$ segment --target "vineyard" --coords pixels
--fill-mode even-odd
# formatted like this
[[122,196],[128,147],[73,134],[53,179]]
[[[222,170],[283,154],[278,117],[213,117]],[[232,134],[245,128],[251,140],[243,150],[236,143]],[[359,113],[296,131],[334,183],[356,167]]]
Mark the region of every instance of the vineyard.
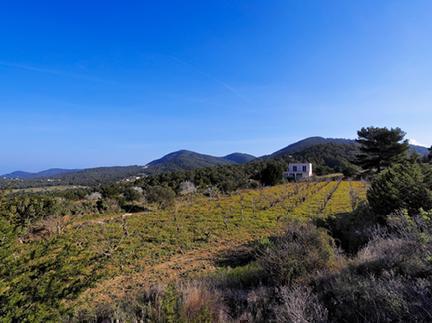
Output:
[[178,277],[184,277],[215,269],[214,260],[222,253],[241,246],[249,242],[262,239],[274,233],[285,220],[292,218],[303,220],[351,212],[361,201],[365,200],[366,184],[362,182],[346,181],[329,181],[286,184],[268,188],[241,191],[227,196],[189,196],[178,199],[172,208],[161,210],[153,206],[144,212],[131,214],[111,214],[98,217],[90,216],[73,219],[64,219],[60,233],[28,242],[25,249],[17,242],[11,242],[7,266],[11,271],[12,278],[7,282],[0,280],[0,291],[9,299],[15,300],[14,306],[23,303],[34,294],[42,296],[36,301],[32,300],[31,307],[22,310],[35,312],[51,308],[66,309],[79,303],[84,304],[90,301],[109,301],[120,297],[130,289],[155,282],[167,282]]

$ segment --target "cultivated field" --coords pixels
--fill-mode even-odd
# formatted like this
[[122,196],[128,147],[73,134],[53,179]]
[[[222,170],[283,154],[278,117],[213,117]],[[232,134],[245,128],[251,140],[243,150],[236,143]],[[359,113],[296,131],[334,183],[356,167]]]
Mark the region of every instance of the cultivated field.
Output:
[[19,305],[32,295],[40,295],[39,300],[28,303],[33,311],[63,310],[79,304],[83,306],[90,302],[109,302],[122,297],[140,286],[146,286],[153,283],[166,283],[179,277],[185,277],[216,270],[215,260],[229,250],[238,250],[250,242],[263,239],[277,231],[286,219],[294,218],[302,220],[351,212],[356,205],[365,199],[366,184],[361,182],[330,181],[278,185],[274,187],[254,190],[246,190],[227,196],[212,197],[190,196],[177,200],[172,209],[160,210],[153,206],[144,212],[131,214],[113,214],[96,217],[90,216],[75,218],[66,217],[58,222],[58,233],[26,243],[25,247],[17,241],[10,241],[8,263],[13,279],[0,281],[0,294],[16,300]]

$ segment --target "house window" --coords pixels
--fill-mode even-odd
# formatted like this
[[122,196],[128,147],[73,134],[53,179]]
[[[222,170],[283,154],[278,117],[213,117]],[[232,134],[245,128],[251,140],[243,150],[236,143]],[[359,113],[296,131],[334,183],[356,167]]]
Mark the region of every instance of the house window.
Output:
[[297,172],[297,166],[293,166],[293,172]]
[[307,166],[303,166],[303,168],[302,166],[303,172],[307,172]]

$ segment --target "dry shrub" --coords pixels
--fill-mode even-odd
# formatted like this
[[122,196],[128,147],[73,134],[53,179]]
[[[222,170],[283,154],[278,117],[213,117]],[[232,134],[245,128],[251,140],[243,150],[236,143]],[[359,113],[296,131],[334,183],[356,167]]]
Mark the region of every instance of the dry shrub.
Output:
[[411,217],[405,212],[401,211],[395,213],[388,217],[387,221],[389,225],[385,228],[377,229],[374,234],[372,240],[368,243],[366,247],[359,251],[354,261],[355,270],[360,273],[367,273],[380,274],[384,272],[389,271],[408,277],[423,277],[432,274],[432,264],[430,260],[432,255],[432,241],[430,219],[425,216],[419,216]]
[[310,322],[327,322],[328,311],[320,302],[318,298],[309,287],[299,286],[293,287],[282,287],[279,291],[279,295],[281,299],[281,305],[277,306],[274,311],[275,313],[275,318],[277,322],[307,323]]
[[428,251],[424,246],[420,245],[415,241],[397,238],[385,239],[380,238],[373,240],[363,249],[359,252],[354,262],[355,270],[360,273],[367,273],[380,274],[386,271],[392,271],[398,274],[415,277],[430,273],[432,268],[429,259],[424,255],[430,254],[430,250]]
[[406,212],[397,212],[387,219],[388,227],[376,230],[371,241],[359,252],[357,256],[347,268],[336,274],[322,277],[317,283],[317,289],[320,294],[320,298],[329,311],[329,316],[332,321],[357,322],[432,322],[432,264],[431,260],[432,251],[430,223],[431,219],[427,214],[423,214],[419,217],[409,217]]
[[326,283],[319,286],[320,298],[327,307],[329,311],[329,317],[331,321],[338,322],[431,322],[432,318],[432,314],[431,310],[432,306],[431,284],[429,280],[419,279],[407,279],[389,272],[385,275],[378,277],[371,275],[362,276],[349,271],[346,271],[326,281]]
[[244,303],[242,307],[237,306],[232,308],[234,309],[236,318],[236,322],[263,322],[274,321],[273,313],[273,309],[275,300],[274,293],[274,289],[265,287],[261,287],[257,288],[250,291],[246,291],[238,290],[233,293],[233,291],[231,291],[232,294],[230,298],[236,300],[234,301],[238,304]]
[[228,312],[224,305],[223,300],[220,294],[216,289],[202,281],[190,281],[181,284],[178,288],[181,299],[179,310],[180,320],[186,322],[226,322],[228,319],[227,312]]

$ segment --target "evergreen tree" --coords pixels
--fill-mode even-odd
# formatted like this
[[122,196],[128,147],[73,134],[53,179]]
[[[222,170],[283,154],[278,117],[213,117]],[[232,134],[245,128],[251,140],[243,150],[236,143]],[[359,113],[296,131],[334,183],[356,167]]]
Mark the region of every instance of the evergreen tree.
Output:
[[261,183],[267,186],[272,186],[278,184],[282,181],[282,179],[284,168],[284,164],[279,162],[274,161],[270,161],[266,166],[261,172]]
[[358,139],[356,140],[360,145],[360,154],[357,155],[357,164],[366,170],[379,172],[395,163],[400,162],[407,159],[409,146],[408,140],[404,139],[406,133],[399,128],[387,128],[369,127],[358,130]]
[[369,204],[374,212],[380,215],[387,215],[398,209],[407,209],[412,214],[418,213],[420,208],[427,210],[432,209],[432,193],[429,186],[430,176],[429,170],[418,164],[414,164],[409,162],[401,163],[388,168],[375,177],[367,194]]

